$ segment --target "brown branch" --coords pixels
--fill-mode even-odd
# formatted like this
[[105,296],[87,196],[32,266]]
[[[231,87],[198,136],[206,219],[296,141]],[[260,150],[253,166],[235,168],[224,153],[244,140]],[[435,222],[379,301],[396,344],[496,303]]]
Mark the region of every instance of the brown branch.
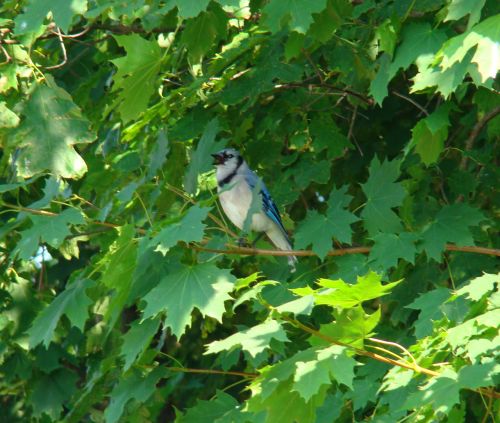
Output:
[[0,65],[4,65],[10,63],[12,60],[12,58],[4,47],[0,44],[0,49],[4,55],[5,57],[5,61],[3,61]]
[[[227,244],[228,249],[225,250],[212,248],[208,248],[197,245],[191,245],[191,248],[198,251],[210,252],[219,254],[238,255],[252,255],[275,256],[288,256],[292,255],[297,256],[316,256],[315,252],[308,250],[292,250],[288,251],[278,250],[261,249],[244,247],[238,247],[233,245]],[[483,254],[487,255],[500,256],[500,250],[482,247],[470,246],[458,246],[446,243],[445,250]],[[371,251],[371,247],[352,247],[335,250],[332,250],[327,253],[328,256],[340,256],[354,254],[367,254]]]
[[55,33],[56,33],[59,39],[59,43],[63,54],[63,61],[60,63],[56,65],[45,67],[45,69],[50,70],[60,68],[64,66],[67,62],[67,54],[60,28],[58,26]]
[[[293,250],[287,251],[279,250],[261,249],[246,247],[239,247],[226,243],[227,249],[221,249],[209,248],[193,244],[189,244],[190,248],[197,251],[210,252],[218,254],[237,255],[287,256],[316,256],[316,253],[310,250]],[[451,244],[445,244],[445,250],[452,251],[474,253],[500,257],[500,250],[491,248],[472,246],[458,246]],[[343,248],[329,251],[326,256],[339,256],[355,254],[367,254],[371,252],[371,247],[351,247],[349,248]],[[17,210],[37,215],[56,217],[57,213],[29,208],[6,203],[2,203],[7,207]],[[207,215],[222,228],[226,232],[235,238],[239,237],[224,225],[217,217],[210,213]],[[111,228],[120,228],[122,225],[106,222],[91,220],[90,224]],[[148,231],[141,228],[136,228],[137,232],[144,234]],[[185,199],[193,204],[197,203],[192,199],[186,196]]]
[[[466,142],[464,151],[471,151],[475,140],[478,136],[486,124],[495,117],[500,114],[500,106],[498,106],[491,110],[483,116],[481,120],[477,122],[470,134]],[[460,170],[465,170],[468,162],[468,157],[464,155],[459,166]]]
[[251,373],[232,371],[224,371],[208,369],[199,369],[179,367],[164,367],[167,369],[176,372],[192,373],[203,374],[212,374],[225,375],[238,376],[246,378],[254,378],[258,376],[258,373]]
[[[275,89],[301,88],[307,88],[305,89],[316,88],[327,88],[334,91],[339,95],[346,94],[357,98],[369,105],[373,105],[374,101],[355,91],[345,88],[339,88],[327,83],[321,83],[317,84],[306,82],[301,83],[296,83],[282,84],[275,86]],[[328,94],[333,94],[332,92]]]

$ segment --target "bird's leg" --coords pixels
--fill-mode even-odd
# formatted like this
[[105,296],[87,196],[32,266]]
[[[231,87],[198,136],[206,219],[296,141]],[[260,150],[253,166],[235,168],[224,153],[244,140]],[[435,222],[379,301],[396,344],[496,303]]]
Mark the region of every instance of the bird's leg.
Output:
[[238,243],[237,241],[239,247],[251,247],[251,246],[244,235],[243,233],[242,236],[238,239]]
[[252,245],[252,246],[254,249],[258,241],[262,238],[265,233],[266,232],[262,232],[258,233],[257,237],[253,240]]

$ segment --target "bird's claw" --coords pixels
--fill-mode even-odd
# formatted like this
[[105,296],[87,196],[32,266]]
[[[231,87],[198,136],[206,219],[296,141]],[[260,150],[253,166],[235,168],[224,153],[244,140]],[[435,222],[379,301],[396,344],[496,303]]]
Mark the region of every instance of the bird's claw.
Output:
[[244,237],[240,237],[237,242],[239,247],[244,247],[248,248],[252,246],[248,243],[248,242]]

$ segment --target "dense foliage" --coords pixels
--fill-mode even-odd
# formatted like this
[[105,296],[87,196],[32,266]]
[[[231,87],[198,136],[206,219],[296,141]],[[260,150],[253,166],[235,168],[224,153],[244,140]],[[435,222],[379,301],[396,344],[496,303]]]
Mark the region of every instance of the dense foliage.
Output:
[[[496,77],[500,66],[500,6],[497,0],[3,0],[0,5],[0,348],[0,405],[2,421],[60,421],[299,422],[494,421],[499,409],[500,295],[498,289],[498,210],[500,107]],[[301,253],[295,274],[264,238],[253,248],[236,246],[239,233],[223,216],[218,205],[210,154],[224,146],[237,147],[265,180]]]

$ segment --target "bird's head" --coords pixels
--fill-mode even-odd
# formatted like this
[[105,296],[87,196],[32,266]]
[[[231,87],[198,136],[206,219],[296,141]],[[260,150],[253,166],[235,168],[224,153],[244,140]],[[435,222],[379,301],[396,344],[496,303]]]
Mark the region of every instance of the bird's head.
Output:
[[213,154],[211,154],[214,160],[213,159],[213,164],[218,168],[224,168],[230,170],[237,168],[241,163],[243,159],[238,151],[232,148],[227,148]]

